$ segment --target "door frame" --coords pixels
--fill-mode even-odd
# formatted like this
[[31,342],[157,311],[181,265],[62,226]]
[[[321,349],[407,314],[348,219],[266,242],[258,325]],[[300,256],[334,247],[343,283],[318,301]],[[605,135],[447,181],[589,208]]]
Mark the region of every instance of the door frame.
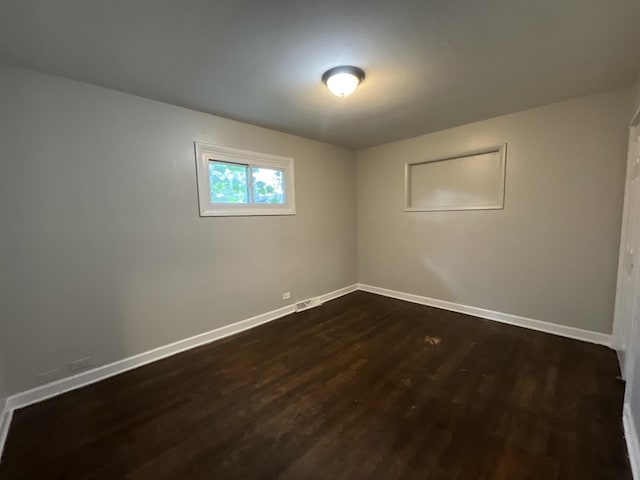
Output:
[[[623,212],[620,244],[617,279],[612,341],[612,348],[618,351],[622,376],[626,379],[631,372],[629,362],[632,355],[628,355],[628,340],[633,331],[635,315],[635,307],[640,299],[639,282],[628,282],[626,278],[629,258],[627,252],[629,238],[627,238],[630,219],[630,188],[633,164],[638,148],[636,141],[640,135],[640,104],[633,116],[629,126],[627,163],[626,170]],[[636,257],[640,257],[640,245],[636,245]],[[636,267],[631,275],[637,277],[640,269]],[[640,204],[633,210],[640,215]],[[635,291],[629,292],[625,290],[635,285]],[[630,309],[626,306],[629,302],[633,305]],[[636,261],[639,265],[640,266],[640,261]]]

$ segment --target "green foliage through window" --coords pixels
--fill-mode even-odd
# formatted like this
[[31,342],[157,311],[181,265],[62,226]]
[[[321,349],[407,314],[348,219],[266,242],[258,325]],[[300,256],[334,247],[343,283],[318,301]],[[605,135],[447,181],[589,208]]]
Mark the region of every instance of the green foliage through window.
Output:
[[248,166],[239,164],[227,163],[212,161],[209,164],[211,203],[234,203],[245,204],[249,203],[249,195],[247,181]]
[[[284,171],[276,168],[257,167],[246,165],[213,160],[209,162],[210,198],[212,203],[235,204],[285,204],[284,177]],[[253,202],[250,201],[250,187],[252,188]],[[251,170],[251,186],[249,182],[249,170]]]
[[285,204],[283,177],[283,171],[278,169],[254,167],[252,167],[253,187],[254,203],[259,204]]

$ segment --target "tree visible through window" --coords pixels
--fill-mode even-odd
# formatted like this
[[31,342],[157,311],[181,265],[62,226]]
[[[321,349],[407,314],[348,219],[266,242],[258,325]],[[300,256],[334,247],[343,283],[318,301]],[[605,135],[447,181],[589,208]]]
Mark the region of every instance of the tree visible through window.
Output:
[[263,204],[285,204],[283,178],[283,171],[279,169],[252,167],[253,187],[253,193],[254,203]]
[[249,203],[248,187],[247,182],[247,174],[248,166],[242,165],[212,161],[209,164],[210,187],[211,203]]
[[[209,162],[210,189],[211,203],[236,204],[285,204],[283,177],[283,170],[277,169],[251,166],[224,162],[214,160]],[[248,173],[251,169],[252,185],[248,180]],[[252,196],[250,196],[250,189],[252,189]]]

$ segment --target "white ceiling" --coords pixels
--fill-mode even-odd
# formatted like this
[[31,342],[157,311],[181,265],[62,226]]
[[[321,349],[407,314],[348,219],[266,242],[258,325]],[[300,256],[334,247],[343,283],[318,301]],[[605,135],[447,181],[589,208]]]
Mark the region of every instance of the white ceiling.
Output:
[[[640,0],[318,0],[0,0],[0,61],[63,76],[239,120],[355,148],[366,147],[586,94],[632,84],[640,69]],[[340,64],[353,64],[366,70],[367,79],[351,97],[340,99],[330,94],[319,80],[326,69]]]

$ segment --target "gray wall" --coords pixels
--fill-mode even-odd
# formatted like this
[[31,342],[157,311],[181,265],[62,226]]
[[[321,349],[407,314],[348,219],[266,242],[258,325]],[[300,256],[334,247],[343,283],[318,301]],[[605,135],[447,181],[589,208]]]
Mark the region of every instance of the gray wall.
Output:
[[[349,150],[77,82],[0,65],[0,215],[2,219],[0,285],[1,341],[6,361],[5,378],[10,394],[33,387],[37,373],[59,368],[67,376],[70,361],[90,355],[97,366],[290,304],[294,300],[326,293],[356,283],[356,211],[354,154]],[[195,140],[295,158],[297,215],[278,217],[199,218],[197,205],[194,148]],[[280,300],[283,291],[292,291],[292,300]]]
[[[358,250],[359,282],[371,285],[603,333],[611,333],[623,197],[628,123],[631,91],[626,89],[564,102],[364,150],[357,152],[358,176]],[[508,141],[505,210],[444,212],[404,212],[404,162],[430,159],[497,144]]]

